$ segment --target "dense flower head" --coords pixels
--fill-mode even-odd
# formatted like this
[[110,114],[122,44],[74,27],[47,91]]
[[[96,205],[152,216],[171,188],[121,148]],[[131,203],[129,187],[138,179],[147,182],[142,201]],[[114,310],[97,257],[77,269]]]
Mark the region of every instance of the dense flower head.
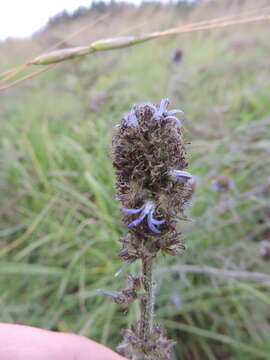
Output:
[[194,190],[194,178],[185,170],[188,164],[183,136],[183,119],[174,115],[184,113],[180,110],[168,110],[169,99],[162,99],[159,105],[147,102],[132,106],[131,110],[116,128],[113,140],[113,164],[116,170],[117,184],[116,182],[117,197],[122,204],[123,220],[129,230],[128,236],[122,241],[123,245],[122,254],[127,259],[143,257],[143,253],[155,253],[160,250],[175,254],[184,248],[175,242],[175,237],[179,238],[176,227],[177,218],[182,217],[185,210],[189,204]]

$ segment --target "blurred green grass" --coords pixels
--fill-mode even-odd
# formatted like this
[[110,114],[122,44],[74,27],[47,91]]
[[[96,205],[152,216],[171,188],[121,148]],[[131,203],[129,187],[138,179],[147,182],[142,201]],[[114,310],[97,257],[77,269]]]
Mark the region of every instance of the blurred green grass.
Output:
[[[124,274],[114,279],[114,274],[122,265],[117,256],[119,248],[118,238],[126,232],[120,222],[119,205],[115,199],[114,178],[110,154],[110,145],[114,127],[133,103],[144,101],[159,102],[162,97],[170,97],[172,107],[181,107],[187,115],[185,124],[190,162],[190,171],[198,177],[197,188],[190,215],[193,221],[180,224],[187,249],[183,255],[175,257],[159,256],[157,266],[184,264],[210,265],[223,269],[269,272],[269,264],[261,259],[259,252],[259,241],[269,239],[269,165],[270,161],[269,44],[267,37],[269,30],[265,24],[254,24],[235,28],[202,32],[165,39],[112,53],[108,53],[66,63],[29,82],[12,89],[0,99],[1,145],[1,177],[0,283],[1,321],[22,323],[56,330],[80,333],[113,347],[119,342],[122,330],[136,319],[138,311],[137,305],[125,316],[111,299],[100,293],[99,289],[120,289],[124,281]],[[157,317],[168,330],[172,338],[177,339],[176,357],[183,359],[269,359],[270,348],[269,285],[194,274],[179,275],[165,273],[157,277]],[[222,172],[229,174],[235,183],[235,190],[225,196],[220,196],[212,191],[211,184]],[[171,66],[171,52],[179,46],[183,51],[183,64]],[[165,16],[160,10],[158,20],[164,27],[177,16],[172,11]],[[176,306],[172,301],[173,296],[180,296],[181,304]],[[137,264],[130,266],[129,272],[137,272]],[[142,12],[140,20],[146,20]]]

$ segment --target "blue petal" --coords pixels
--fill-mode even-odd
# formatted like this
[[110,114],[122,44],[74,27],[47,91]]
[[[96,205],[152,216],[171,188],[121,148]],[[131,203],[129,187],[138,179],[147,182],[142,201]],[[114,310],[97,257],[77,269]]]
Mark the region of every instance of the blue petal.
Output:
[[153,119],[157,119],[161,117],[162,115],[163,114],[159,112],[161,111],[156,111],[153,115]]
[[169,115],[164,119],[174,119],[179,125],[180,126],[184,125],[183,124],[183,119],[180,119],[174,116],[170,115]]
[[151,213],[150,213],[147,218],[148,227],[149,227],[151,231],[157,234],[158,234],[162,233],[154,226],[153,220],[154,220]]
[[146,215],[145,211],[144,213],[143,211],[142,213],[139,217],[129,224],[128,223],[128,227],[134,227],[138,225],[142,222]]
[[142,209],[142,207],[138,209],[133,209],[121,208],[120,210],[125,213],[134,214],[135,214],[139,213]]
[[184,114],[185,113],[181,110],[179,109],[174,109],[167,112],[168,115],[172,115],[178,113]]
[[182,206],[185,210],[186,209],[192,204],[188,201],[185,201]]
[[165,99],[162,99],[159,107],[159,111],[161,114],[166,111],[169,104],[169,99],[167,98],[163,98]]
[[179,176],[177,177],[177,181],[184,182],[185,182],[189,179],[187,177]]
[[138,125],[138,121],[136,115],[136,105],[133,105],[129,114],[128,114],[124,117],[125,125],[128,126],[136,126]]
[[156,225],[160,225],[165,223],[165,220],[160,220],[160,221],[153,218],[152,219],[152,223]]
[[167,107],[169,104],[169,100],[167,98],[163,98],[165,99],[162,99],[160,105],[159,104],[159,109],[154,113],[153,118],[155,119],[160,117],[164,114],[163,113],[167,111]]
[[170,170],[170,175],[175,178],[175,180],[183,182],[186,182],[192,179],[192,175],[185,171],[179,170],[172,170],[171,172]]
[[148,223],[149,229],[153,232],[157,234],[158,234],[162,233],[149,221],[149,217],[148,219]]

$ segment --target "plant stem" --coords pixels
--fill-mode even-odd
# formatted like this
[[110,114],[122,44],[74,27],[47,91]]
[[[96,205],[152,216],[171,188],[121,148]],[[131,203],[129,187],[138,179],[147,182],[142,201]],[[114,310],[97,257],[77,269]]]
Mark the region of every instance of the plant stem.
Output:
[[142,282],[145,293],[141,300],[140,305],[140,336],[143,340],[147,341],[149,339],[152,329],[153,318],[154,304],[153,281],[153,257],[146,257],[142,259]]

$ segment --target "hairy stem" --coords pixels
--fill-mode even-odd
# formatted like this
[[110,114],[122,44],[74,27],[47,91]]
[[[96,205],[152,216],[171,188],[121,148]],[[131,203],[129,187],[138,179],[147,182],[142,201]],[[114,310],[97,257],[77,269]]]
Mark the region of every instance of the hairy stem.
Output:
[[153,281],[153,257],[147,257],[142,259],[142,280],[144,291],[144,295],[141,300],[140,305],[140,337],[145,340],[149,339],[152,329],[153,318],[154,304]]

